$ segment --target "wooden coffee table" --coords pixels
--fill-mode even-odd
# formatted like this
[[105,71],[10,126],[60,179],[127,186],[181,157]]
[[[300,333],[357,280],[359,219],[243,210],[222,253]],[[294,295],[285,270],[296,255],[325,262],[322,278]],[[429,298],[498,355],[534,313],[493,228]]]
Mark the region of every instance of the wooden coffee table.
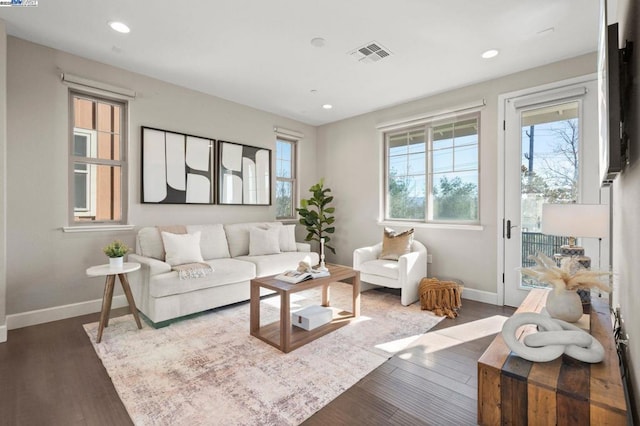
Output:
[[[360,273],[347,266],[327,264],[331,276],[313,279],[294,284],[276,280],[274,276],[258,278],[251,280],[250,313],[250,334],[287,353],[347,324],[353,319],[358,317],[360,313]],[[329,323],[309,331],[291,325],[290,294],[322,286],[322,306],[330,307],[330,294],[329,290],[331,282],[345,282],[351,284],[353,288],[352,297],[352,312],[334,310],[333,320]],[[264,326],[260,326],[260,287],[275,291],[280,297],[280,320]]]

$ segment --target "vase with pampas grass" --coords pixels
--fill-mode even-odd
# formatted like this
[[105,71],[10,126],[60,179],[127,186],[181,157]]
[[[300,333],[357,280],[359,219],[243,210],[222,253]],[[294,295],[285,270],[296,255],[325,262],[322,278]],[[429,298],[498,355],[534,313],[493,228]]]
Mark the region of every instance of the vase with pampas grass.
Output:
[[590,290],[594,287],[608,292],[610,287],[601,281],[601,277],[610,276],[610,272],[589,270],[583,267],[575,257],[564,257],[559,267],[554,260],[539,252],[536,256],[528,256],[537,263],[534,267],[520,269],[522,273],[533,278],[539,282],[553,287],[547,298],[546,309],[551,317],[569,322],[577,322],[583,314],[582,302],[577,292],[578,289]]

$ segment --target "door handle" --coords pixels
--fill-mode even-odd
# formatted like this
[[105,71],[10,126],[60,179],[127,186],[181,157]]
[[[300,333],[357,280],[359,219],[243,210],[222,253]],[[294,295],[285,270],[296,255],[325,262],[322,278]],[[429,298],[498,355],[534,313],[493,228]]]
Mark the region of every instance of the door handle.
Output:
[[506,237],[507,239],[511,239],[511,229],[517,227],[517,225],[511,225],[511,220],[507,220],[506,225]]

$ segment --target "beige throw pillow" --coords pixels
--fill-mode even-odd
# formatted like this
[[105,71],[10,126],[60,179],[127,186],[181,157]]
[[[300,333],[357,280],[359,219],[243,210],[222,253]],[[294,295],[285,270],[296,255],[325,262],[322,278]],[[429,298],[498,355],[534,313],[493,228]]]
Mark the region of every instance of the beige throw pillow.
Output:
[[201,231],[198,231],[192,234],[175,234],[162,231],[161,236],[164,244],[165,254],[166,252],[165,262],[173,266],[189,263],[203,262],[200,246]]
[[410,253],[413,240],[414,228],[398,233],[397,233],[392,229],[385,227],[383,236],[382,251],[378,258],[388,260],[398,260],[400,256]]

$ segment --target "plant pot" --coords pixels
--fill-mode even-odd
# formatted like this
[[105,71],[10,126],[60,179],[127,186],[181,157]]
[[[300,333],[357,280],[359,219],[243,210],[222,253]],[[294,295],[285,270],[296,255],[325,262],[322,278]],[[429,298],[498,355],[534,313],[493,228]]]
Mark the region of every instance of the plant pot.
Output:
[[583,316],[583,309],[582,302],[576,290],[554,289],[549,292],[545,306],[547,311],[551,317],[568,322],[576,322]]
[[124,257],[117,257],[113,258],[109,258],[109,264],[111,268],[122,268],[123,266],[123,261]]

